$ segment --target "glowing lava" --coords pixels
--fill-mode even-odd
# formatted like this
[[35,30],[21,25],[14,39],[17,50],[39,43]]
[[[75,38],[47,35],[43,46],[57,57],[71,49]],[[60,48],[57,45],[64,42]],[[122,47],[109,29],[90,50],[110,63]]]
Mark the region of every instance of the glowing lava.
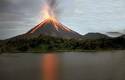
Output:
[[67,32],[72,31],[72,30],[58,22],[55,18],[50,17],[48,18],[39,24],[30,31],[27,33],[33,33],[38,30],[46,26],[47,25],[51,24],[51,27],[54,27],[56,30],[57,31],[61,30],[65,32]]
[[42,9],[42,22],[33,28],[29,31],[28,30],[27,34],[38,35],[45,35],[54,37],[69,38],[67,39],[72,38],[79,38],[81,35],[65,26],[66,25],[61,24],[57,18],[58,16],[57,15],[58,11],[56,11],[56,6],[54,2],[53,4],[53,0],[48,0],[51,1],[45,4],[44,5]]
[[46,4],[43,8],[42,12],[43,14],[42,19],[43,17],[43,21],[29,32],[29,33],[33,33],[41,28],[45,27],[46,25],[50,25],[50,23],[52,28],[53,26],[56,30],[57,31],[61,30],[66,32],[71,31],[71,30],[60,23],[57,19],[54,13],[54,10],[49,7],[50,6]]

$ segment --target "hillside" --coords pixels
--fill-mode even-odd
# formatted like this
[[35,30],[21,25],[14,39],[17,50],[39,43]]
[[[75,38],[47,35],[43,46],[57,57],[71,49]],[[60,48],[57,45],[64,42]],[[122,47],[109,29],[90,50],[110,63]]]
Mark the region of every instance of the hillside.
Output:
[[6,40],[2,41],[2,43],[0,45],[0,50],[1,54],[3,52],[36,52],[53,51],[65,51],[69,50],[72,51],[76,51],[93,50],[114,50],[125,49],[125,37],[123,36],[115,38],[106,38],[90,39],[84,39],[80,40],[72,39],[66,39],[54,37],[42,35],[34,36],[30,34],[31,35],[26,34],[28,35],[22,35]]
[[43,35],[55,37],[66,38],[70,39],[71,38],[79,38],[82,36],[80,34],[70,29],[59,22],[54,20],[48,19],[45,20],[33,28],[29,31],[28,30],[27,34],[37,35],[36,36],[40,34]]
[[88,33],[84,35],[83,34],[83,39],[101,39],[102,38],[109,39],[110,37],[104,34],[98,33]]

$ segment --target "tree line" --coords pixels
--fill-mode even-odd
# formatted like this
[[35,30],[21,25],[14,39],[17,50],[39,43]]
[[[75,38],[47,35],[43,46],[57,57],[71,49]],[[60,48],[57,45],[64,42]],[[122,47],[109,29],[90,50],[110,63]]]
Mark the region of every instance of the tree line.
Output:
[[5,41],[0,41],[0,50],[1,54],[3,52],[34,52],[51,51],[57,51],[62,50],[60,51],[67,50],[73,50],[71,51],[77,50],[75,51],[80,50],[82,51],[87,50],[106,50],[121,49],[125,49],[125,38],[120,37],[116,38],[111,38],[107,39],[103,38],[97,39],[84,39],[84,38],[80,40],[74,39],[66,39],[53,37],[40,35],[38,37],[30,38],[21,38],[17,39],[19,38],[12,39]]

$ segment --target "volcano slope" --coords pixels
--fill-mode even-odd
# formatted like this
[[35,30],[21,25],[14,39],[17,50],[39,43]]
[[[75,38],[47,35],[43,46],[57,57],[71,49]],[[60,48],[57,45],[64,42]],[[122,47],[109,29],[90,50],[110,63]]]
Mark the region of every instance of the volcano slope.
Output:
[[81,35],[74,31],[61,24],[60,22],[49,19],[47,19],[45,20],[35,27],[28,32],[27,34],[38,35],[42,34],[43,35],[51,36],[55,37],[68,38],[68,39],[73,38],[80,38],[81,36]]
[[26,33],[15,37],[0,41],[0,53],[9,52],[9,53],[12,52],[12,53],[15,52],[15,53],[20,52],[37,52],[54,51],[77,51],[94,50],[121,50],[125,49],[125,39],[124,35],[123,35],[119,37],[113,38],[109,37],[106,35],[98,33],[89,33],[83,36],[72,30],[66,27],[60,23],[52,20],[49,20],[47,19]]
[[38,52],[42,53],[40,52],[56,51],[78,51],[95,50],[124,50],[125,48],[125,38],[122,36],[115,38],[106,38],[90,39],[84,39],[84,38],[80,40],[74,39],[67,39],[55,37],[50,36],[40,35],[35,36],[30,34],[23,34],[25,35],[20,35],[20,36],[5,40],[1,41],[0,44],[0,53],[4,53],[7,52],[11,53],[26,52]]

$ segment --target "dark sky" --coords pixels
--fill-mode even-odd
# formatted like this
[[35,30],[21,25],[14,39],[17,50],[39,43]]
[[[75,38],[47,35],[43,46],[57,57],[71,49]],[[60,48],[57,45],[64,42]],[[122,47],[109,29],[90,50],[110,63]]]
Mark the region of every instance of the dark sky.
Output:
[[[107,32],[116,31],[124,33],[125,31],[125,0],[58,0],[58,6],[61,12],[61,13],[59,16],[60,20],[63,24],[76,31],[82,34],[84,34],[90,32]],[[0,39],[4,39],[21,34],[26,32],[32,28],[36,25],[41,21],[42,17],[41,11],[43,3],[46,0],[0,0]]]
[[17,35],[27,31],[31,28],[37,24],[40,16],[39,15],[42,4],[42,1],[38,0],[39,1],[31,0],[0,0],[0,12],[1,10],[0,15],[0,38],[8,38],[8,37]]

